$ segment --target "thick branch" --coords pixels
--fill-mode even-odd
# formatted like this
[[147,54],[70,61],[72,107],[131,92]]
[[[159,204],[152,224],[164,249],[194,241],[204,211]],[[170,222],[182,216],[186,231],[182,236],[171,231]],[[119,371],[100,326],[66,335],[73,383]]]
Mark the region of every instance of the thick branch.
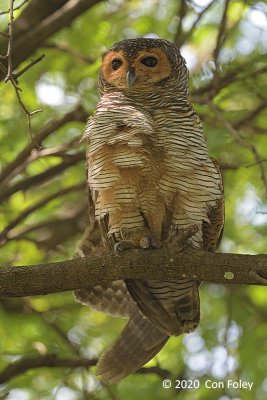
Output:
[[[100,0],[59,0],[56,2],[51,0],[44,2],[41,0],[33,0],[23,11],[14,23],[14,33],[13,54],[12,63],[14,69],[24,60],[35,52],[42,43],[54,34],[63,28],[69,27],[73,20],[81,14],[96,4],[100,2]],[[0,53],[4,53],[3,49],[5,49],[6,45],[5,41],[0,41]],[[4,79],[4,74],[0,74],[0,79]]]
[[119,253],[108,252],[94,255],[88,257],[54,263],[28,266],[0,267],[1,284],[0,289],[0,298],[38,295],[43,295],[51,293],[74,290],[109,281],[128,278],[141,279],[155,279],[170,280],[184,278],[191,278],[203,281],[225,284],[244,284],[267,285],[267,255],[254,255],[226,254],[212,253],[194,250],[179,252],[166,247],[156,250],[130,250]]

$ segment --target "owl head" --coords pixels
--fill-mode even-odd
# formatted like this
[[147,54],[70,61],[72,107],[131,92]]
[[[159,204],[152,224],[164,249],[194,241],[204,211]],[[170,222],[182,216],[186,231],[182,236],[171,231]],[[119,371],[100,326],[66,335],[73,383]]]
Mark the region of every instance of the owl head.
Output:
[[137,92],[145,94],[148,92],[169,92],[184,97],[188,97],[188,70],[184,59],[174,44],[164,39],[137,38],[124,40],[114,44],[103,56],[102,63],[99,73],[98,86],[100,95],[106,92],[117,90],[127,92]]

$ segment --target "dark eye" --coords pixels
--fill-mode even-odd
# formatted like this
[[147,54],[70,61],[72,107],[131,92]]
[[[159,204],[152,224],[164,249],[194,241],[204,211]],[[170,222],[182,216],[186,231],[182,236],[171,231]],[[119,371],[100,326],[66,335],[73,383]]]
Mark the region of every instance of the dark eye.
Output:
[[114,59],[112,62],[112,66],[113,70],[116,70],[120,68],[123,62],[119,59]]
[[155,57],[147,57],[143,59],[142,58],[141,63],[148,67],[155,67],[157,65],[158,61]]

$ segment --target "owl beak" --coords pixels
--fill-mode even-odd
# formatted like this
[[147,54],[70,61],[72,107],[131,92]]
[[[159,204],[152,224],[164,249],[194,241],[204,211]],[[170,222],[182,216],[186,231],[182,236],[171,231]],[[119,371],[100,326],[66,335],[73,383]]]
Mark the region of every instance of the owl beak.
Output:
[[126,79],[128,88],[129,90],[136,81],[135,71],[134,67],[130,66],[127,71],[126,75]]

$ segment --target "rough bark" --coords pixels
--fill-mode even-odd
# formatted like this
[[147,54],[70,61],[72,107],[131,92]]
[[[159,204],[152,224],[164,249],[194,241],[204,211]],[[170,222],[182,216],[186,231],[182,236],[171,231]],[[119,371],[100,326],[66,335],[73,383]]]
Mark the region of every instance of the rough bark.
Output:
[[103,282],[126,278],[145,279],[143,278],[169,280],[183,278],[192,278],[201,281],[213,282],[223,284],[267,285],[267,255],[247,255],[211,253],[202,251],[188,250],[181,252],[174,249],[163,248],[156,250],[128,250],[121,253],[106,252],[88,257],[54,263],[36,265],[9,267],[0,267],[0,298],[38,295],[79,289]]

